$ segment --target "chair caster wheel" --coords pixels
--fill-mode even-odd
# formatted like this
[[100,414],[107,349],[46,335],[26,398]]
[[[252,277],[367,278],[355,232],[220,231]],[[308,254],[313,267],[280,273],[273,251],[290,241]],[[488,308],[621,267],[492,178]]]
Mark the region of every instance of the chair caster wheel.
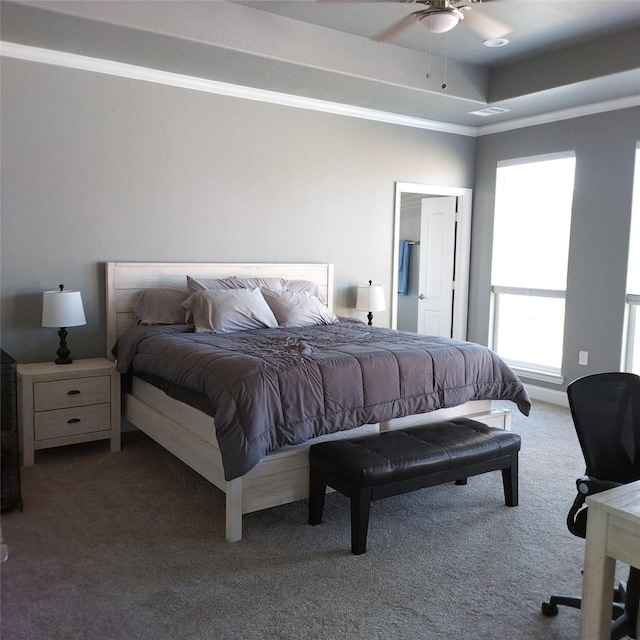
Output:
[[559,611],[557,605],[546,602],[543,602],[541,606],[541,610],[544,615],[548,617],[554,617],[558,615]]

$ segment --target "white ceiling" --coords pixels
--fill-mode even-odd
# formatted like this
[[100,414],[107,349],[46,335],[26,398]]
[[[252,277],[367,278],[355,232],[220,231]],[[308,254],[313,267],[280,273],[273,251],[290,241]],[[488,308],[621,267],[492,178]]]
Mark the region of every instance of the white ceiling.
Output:
[[[479,127],[536,117],[551,112],[581,109],[594,103],[616,106],[640,104],[640,0],[485,0],[466,11],[464,20],[448,34],[430,34],[423,25],[415,23],[387,42],[375,41],[376,35],[422,6],[414,3],[317,0],[230,2],[210,0],[173,0],[1,1],[3,41],[73,52],[261,89],[468,127]],[[502,114],[484,118],[468,113],[491,104],[510,110]],[[485,36],[506,36],[511,41],[506,47],[490,49],[481,45]]]

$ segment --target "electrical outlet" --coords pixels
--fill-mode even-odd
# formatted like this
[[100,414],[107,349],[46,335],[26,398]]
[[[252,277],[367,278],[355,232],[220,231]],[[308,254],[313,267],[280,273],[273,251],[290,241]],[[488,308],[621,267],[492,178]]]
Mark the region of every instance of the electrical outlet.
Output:
[[588,352],[586,351],[579,351],[579,365],[584,365],[584,366],[588,365]]

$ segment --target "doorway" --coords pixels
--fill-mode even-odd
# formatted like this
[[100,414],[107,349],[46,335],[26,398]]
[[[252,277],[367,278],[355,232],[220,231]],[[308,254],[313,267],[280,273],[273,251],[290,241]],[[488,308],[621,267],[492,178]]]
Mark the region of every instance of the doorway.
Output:
[[[397,182],[395,192],[393,267],[391,305],[391,327],[399,329],[466,340],[471,222],[472,189],[444,187]],[[410,259],[405,265],[408,279],[405,295],[398,295],[401,240],[409,240]]]

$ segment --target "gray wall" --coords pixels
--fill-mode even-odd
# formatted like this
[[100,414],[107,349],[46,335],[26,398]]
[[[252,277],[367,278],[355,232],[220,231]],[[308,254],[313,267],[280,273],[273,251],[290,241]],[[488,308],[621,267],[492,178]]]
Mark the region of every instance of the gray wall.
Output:
[[[104,284],[101,265],[108,260],[215,261],[328,261],[335,264],[336,312],[355,316],[355,286],[370,279],[383,284],[389,296],[391,279],[394,183],[398,181],[475,188],[468,339],[486,344],[489,330],[490,269],[496,162],[503,159],[575,149],[577,167],[567,292],[564,369],[565,383],[583,374],[619,367],[635,144],[640,138],[640,109],[636,108],[569,120],[474,139],[162,86],[138,81],[2,58],[1,111],[1,333],[2,347],[21,362],[53,359],[57,341],[56,330],[40,328],[41,292],[61,284],[83,291],[88,325],[70,330],[69,343],[75,358],[104,354]],[[589,366],[577,365],[578,350],[589,350]],[[389,311],[376,315],[376,325],[389,325]]]
[[[576,171],[568,270],[565,325],[565,348],[563,357],[564,389],[567,383],[580,376],[605,370],[619,370],[625,307],[626,270],[628,255],[635,148],[640,136],[640,108],[632,108],[481,137],[478,141],[476,163],[468,339],[486,344],[489,332],[490,281],[496,165],[501,160],[571,150],[576,152]],[[578,365],[579,350],[589,351],[589,366]],[[545,248],[540,246],[540,259],[544,260]],[[532,381],[541,386],[553,385]]]
[[[476,142],[473,138],[433,132],[204,93],[53,66],[1,58],[1,182],[1,333],[2,347],[20,362],[53,360],[57,346],[56,330],[40,328],[41,292],[61,284],[82,291],[88,325],[68,330],[72,357],[104,355],[105,343],[103,262],[110,260],[332,262],[335,266],[335,305],[337,313],[364,317],[353,310],[356,285],[371,279],[384,285],[388,297],[391,285],[394,182],[399,181],[472,188]],[[388,311],[376,315],[376,324],[389,326]]]

